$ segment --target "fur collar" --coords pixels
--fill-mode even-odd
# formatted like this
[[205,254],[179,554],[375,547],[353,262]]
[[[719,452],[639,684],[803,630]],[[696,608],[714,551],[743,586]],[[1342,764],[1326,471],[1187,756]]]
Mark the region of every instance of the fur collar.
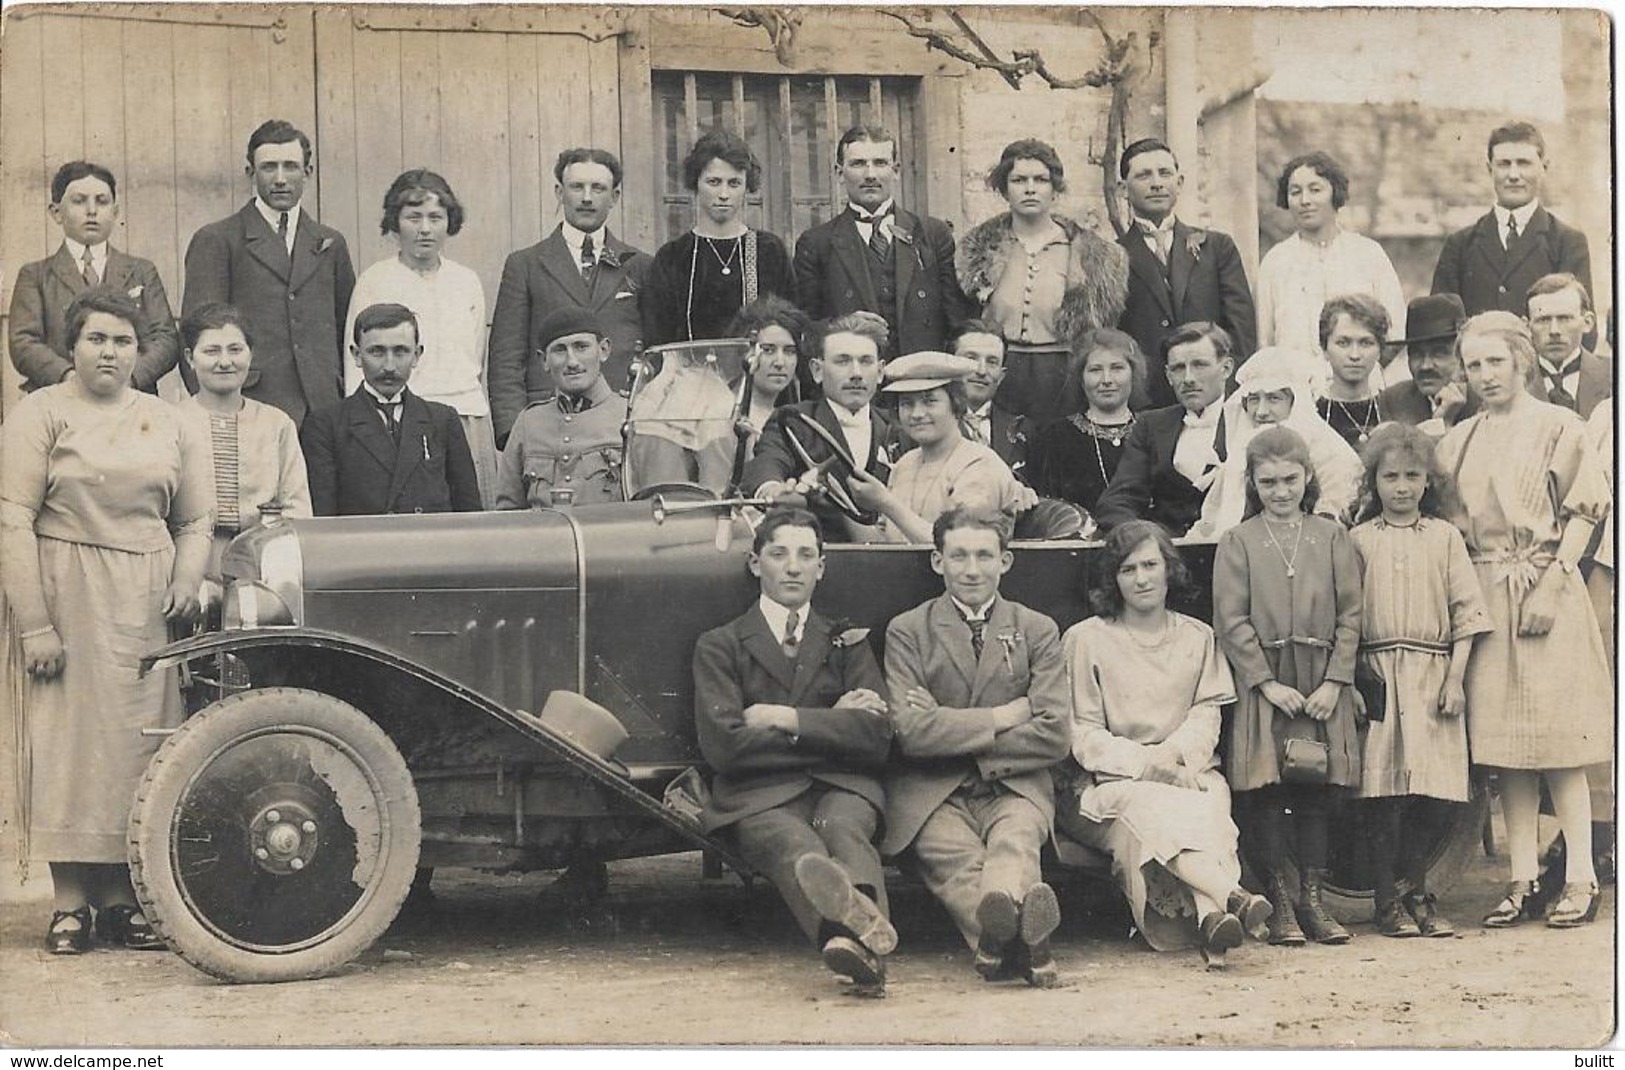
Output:
[[[1066,288],[1055,322],[1058,333],[1069,345],[1085,332],[1100,327],[1115,327],[1126,306],[1129,276],[1127,252],[1115,242],[1109,242],[1069,218],[1057,215],[1052,217],[1066,235],[1072,251],[1068,277],[1074,282]],[[1004,213],[973,227],[957,245],[956,270],[964,291],[983,306],[1004,273],[1016,246],[1010,213]]]

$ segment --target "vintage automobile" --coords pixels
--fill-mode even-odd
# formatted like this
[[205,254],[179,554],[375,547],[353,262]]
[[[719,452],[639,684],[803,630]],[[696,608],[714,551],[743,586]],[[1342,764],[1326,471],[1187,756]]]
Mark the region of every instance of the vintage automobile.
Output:
[[[197,711],[163,741],[142,782],[129,824],[132,869],[142,908],[174,949],[200,970],[236,982],[291,980],[330,973],[367,948],[391,924],[419,866],[467,866],[489,871],[559,870],[573,863],[699,850],[748,878],[748,866],[662,798],[675,778],[702,764],[693,727],[691,656],[698,634],[737,615],[755,595],[744,561],[750,538],[748,502],[721,497],[702,480],[731,480],[715,449],[716,412],[687,427],[647,403],[650,388],[703,374],[680,393],[725,400],[740,373],[738,352],[672,347],[647,354],[635,380],[627,438],[628,502],[511,512],[268,521],[238,538],[224,555],[222,625],[150,654],[149,667],[180,666]],[[882,638],[889,617],[940,592],[927,547],[833,544],[817,600],[823,612]],[[1019,542],[1003,591],[1069,625],[1083,617],[1094,543],[1071,537]],[[583,693],[615,714],[630,734],[608,764],[538,719],[550,691]],[[1443,878],[1476,839],[1481,807],[1438,836],[1435,873]],[[1337,883],[1357,902],[1363,865],[1352,850],[1341,850]],[[1199,576],[1211,571],[1211,546],[1186,548]],[[1073,844],[1054,863],[1101,865]],[[1206,597],[1186,609],[1205,616]]]

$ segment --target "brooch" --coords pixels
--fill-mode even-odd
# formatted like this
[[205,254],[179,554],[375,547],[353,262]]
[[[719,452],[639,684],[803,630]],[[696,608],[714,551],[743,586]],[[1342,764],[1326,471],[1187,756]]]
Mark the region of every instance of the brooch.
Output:
[[1201,248],[1207,237],[1207,232],[1200,228],[1192,228],[1187,236],[1186,245],[1187,250],[1194,262],[1199,262]]

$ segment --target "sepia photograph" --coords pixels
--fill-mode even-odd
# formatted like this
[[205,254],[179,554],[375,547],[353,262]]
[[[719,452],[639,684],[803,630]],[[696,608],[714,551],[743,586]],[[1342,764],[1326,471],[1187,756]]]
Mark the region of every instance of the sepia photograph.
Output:
[[1611,13],[1588,8],[459,4],[7,3],[0,15],[0,1047],[42,1051],[772,1046],[1283,1051],[1555,1051],[1612,1066],[1617,993],[1614,43]]

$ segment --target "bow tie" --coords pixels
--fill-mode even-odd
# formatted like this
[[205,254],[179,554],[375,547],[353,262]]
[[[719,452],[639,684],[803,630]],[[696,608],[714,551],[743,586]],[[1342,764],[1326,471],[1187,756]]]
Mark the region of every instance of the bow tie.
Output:
[[1194,429],[1216,429],[1222,406],[1218,401],[1207,406],[1200,415],[1190,413],[1187,409],[1182,418],[1184,427]]
[[849,209],[856,221],[861,223],[872,224],[891,216],[895,215],[895,206],[892,205],[877,213],[873,213],[855,204],[849,204]]

